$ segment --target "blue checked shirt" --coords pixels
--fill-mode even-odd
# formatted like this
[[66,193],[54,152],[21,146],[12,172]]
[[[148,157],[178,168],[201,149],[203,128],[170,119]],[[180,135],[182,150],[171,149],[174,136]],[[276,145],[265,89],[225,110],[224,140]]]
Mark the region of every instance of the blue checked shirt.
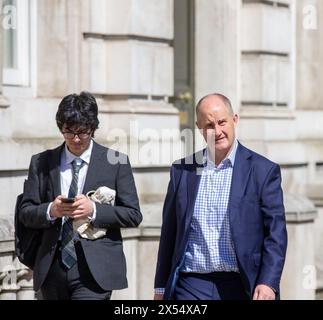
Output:
[[185,254],[184,261],[181,272],[209,273],[218,271],[231,272],[229,271],[239,272],[238,268],[233,241],[231,236],[228,207],[233,168],[238,144],[235,140],[233,148],[228,157],[217,166],[206,155],[193,214],[189,232],[188,245]]
[[[180,271],[183,272],[208,273],[219,271],[231,272],[229,271],[239,272],[233,242],[231,236],[228,210],[228,206],[233,169],[238,143],[236,139],[228,157],[221,162],[217,168],[205,153],[204,166],[202,173],[189,232],[188,245],[185,253],[184,262]],[[164,288],[155,288],[155,294],[164,294]]]

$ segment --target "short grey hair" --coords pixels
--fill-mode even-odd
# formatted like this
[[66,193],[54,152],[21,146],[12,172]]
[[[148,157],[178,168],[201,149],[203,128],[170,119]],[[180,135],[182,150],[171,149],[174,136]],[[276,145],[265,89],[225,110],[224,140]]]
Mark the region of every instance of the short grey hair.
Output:
[[202,104],[203,100],[211,96],[215,96],[221,99],[223,103],[224,103],[228,110],[231,115],[234,115],[234,113],[232,105],[230,99],[224,95],[219,93],[213,93],[202,97],[198,102],[196,106],[196,115],[198,115],[200,105]]

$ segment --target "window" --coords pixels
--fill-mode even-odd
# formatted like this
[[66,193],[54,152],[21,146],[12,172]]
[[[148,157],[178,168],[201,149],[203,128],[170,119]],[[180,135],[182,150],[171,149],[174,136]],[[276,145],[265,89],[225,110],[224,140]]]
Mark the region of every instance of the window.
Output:
[[12,85],[29,86],[29,67],[30,63],[29,44],[29,0],[3,0],[2,9],[3,20],[2,21],[4,34],[3,35],[3,85]]

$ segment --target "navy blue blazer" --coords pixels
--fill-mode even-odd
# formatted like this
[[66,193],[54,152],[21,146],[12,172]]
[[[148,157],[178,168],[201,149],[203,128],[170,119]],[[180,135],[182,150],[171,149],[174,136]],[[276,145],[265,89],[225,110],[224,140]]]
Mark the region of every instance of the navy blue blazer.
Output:
[[[280,167],[264,157],[246,148],[239,143],[234,164],[231,188],[228,208],[232,237],[234,244],[241,278],[247,294],[252,297],[256,284],[265,284],[271,287],[279,294],[279,284],[284,264],[287,245],[287,236],[281,179]],[[171,175],[163,210],[163,219],[155,280],[155,288],[165,288],[164,299],[171,299],[173,291],[183,259],[188,239],[189,229],[192,217],[200,179],[198,171],[203,169],[203,157],[204,149],[189,157],[175,162],[171,168]]]

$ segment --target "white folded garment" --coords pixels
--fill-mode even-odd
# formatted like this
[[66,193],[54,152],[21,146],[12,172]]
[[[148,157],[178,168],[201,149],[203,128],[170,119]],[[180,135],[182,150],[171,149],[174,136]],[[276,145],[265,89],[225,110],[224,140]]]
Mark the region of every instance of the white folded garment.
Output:
[[[93,227],[93,226],[88,218],[73,219],[73,229],[80,234],[80,236],[87,239],[94,240],[105,236],[107,230],[104,228],[97,228]],[[115,195],[116,197],[116,191],[105,186],[101,186],[95,191],[90,191],[85,195],[93,201],[102,204],[107,204],[114,205]]]

